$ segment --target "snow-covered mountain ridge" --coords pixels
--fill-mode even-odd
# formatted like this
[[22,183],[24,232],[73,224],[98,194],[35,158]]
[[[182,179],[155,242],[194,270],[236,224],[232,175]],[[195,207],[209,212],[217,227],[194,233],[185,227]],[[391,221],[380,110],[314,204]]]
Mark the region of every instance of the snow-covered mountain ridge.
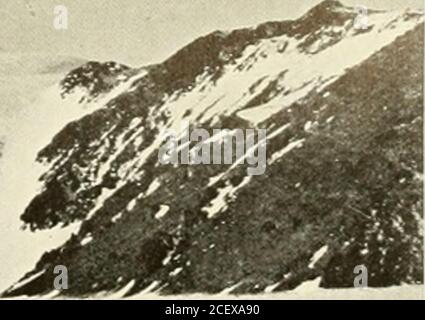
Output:
[[[422,242],[420,226],[422,222],[422,165],[423,13],[370,11],[368,29],[359,31],[353,27],[357,12],[335,1],[325,1],[297,20],[267,23],[255,28],[213,33],[196,40],[162,63],[138,71],[120,65],[90,63],[70,73],[61,84],[62,101],[74,101],[69,107],[80,106],[86,115],[72,117],[56,135],[41,146],[37,159],[44,167],[40,180],[41,187],[26,207],[21,218],[33,231],[77,224],[79,228],[64,245],[43,255],[33,270],[7,292],[7,296],[44,294],[52,291],[53,267],[59,264],[67,266],[72,279],[68,295],[82,295],[126,289],[123,294],[158,291],[164,293],[220,292],[230,287],[232,292],[249,293],[293,289],[305,281],[321,277],[322,287],[351,287],[354,265],[368,265],[372,287],[422,282]],[[157,151],[163,140],[162,132],[166,129],[179,130],[183,121],[202,128],[247,128],[256,126],[268,129],[268,167],[265,176],[247,177],[244,166],[162,166],[157,163]],[[322,254],[313,264],[312,259],[319,250]]]

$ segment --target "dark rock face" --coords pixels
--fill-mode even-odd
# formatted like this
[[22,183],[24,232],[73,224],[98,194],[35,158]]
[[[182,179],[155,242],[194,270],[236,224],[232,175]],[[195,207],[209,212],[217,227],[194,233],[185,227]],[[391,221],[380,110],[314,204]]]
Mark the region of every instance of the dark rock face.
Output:
[[[314,89],[303,98],[258,125],[272,131],[287,124],[289,128],[267,143],[269,164],[264,175],[246,178],[246,165],[238,166],[213,185],[209,179],[228,172],[228,166],[157,166],[157,138],[161,129],[172,120],[164,110],[165,99],[174,94],[178,98],[198,87],[197,78],[207,71],[212,83],[220,79],[229,65],[239,67],[236,62],[246,48],[262,40],[284,35],[302,40],[299,51],[315,54],[344,39],[342,34],[335,33],[325,47],[310,51],[311,46],[321,34],[315,32],[323,26],[348,26],[356,14],[334,1],[325,1],[299,20],[267,23],[253,29],[236,30],[228,34],[216,32],[195,41],[161,64],[153,66],[125,92],[108,102],[106,106],[65,127],[38,156],[38,160],[50,164],[52,168],[40,178],[46,188],[31,201],[21,218],[34,231],[82,221],[80,231],[61,247],[43,255],[34,269],[24,279],[44,270],[43,274],[26,284],[6,292],[4,296],[37,295],[52,291],[54,265],[66,265],[70,275],[70,288],[61,294],[73,296],[85,296],[96,292],[117,290],[134,281],[128,295],[138,293],[156,281],[162,294],[202,292],[215,293],[236,285],[234,293],[259,293],[272,284],[279,283],[275,290],[291,290],[303,282],[320,276],[322,287],[349,287],[353,285],[353,270],[358,264],[368,266],[370,286],[389,286],[404,283],[423,283],[423,243],[420,228],[422,221],[422,169],[423,43],[423,23],[347,72],[325,88],[326,96]],[[62,84],[66,95],[78,86],[87,88],[92,97],[111,89],[117,76],[130,72],[128,68],[117,64],[90,63],[69,73]],[[235,113],[223,114],[214,126],[199,119],[197,125],[210,129],[219,125],[228,128],[249,128],[250,124]],[[247,108],[259,106],[284,93],[273,81],[247,103]],[[226,205],[211,219],[204,211],[227,185],[235,190],[224,198]],[[272,156],[295,141],[302,143],[275,162]],[[326,246],[326,253],[312,266],[313,253]],[[155,217],[163,205],[169,210],[163,218]],[[278,49],[285,55],[286,46]],[[307,122],[315,125],[306,130]],[[93,240],[84,244],[88,236]]]
[[65,79],[61,82],[62,92],[62,96],[65,97],[77,88],[83,89],[87,90],[87,97],[95,98],[100,94],[109,91],[119,83],[118,76],[124,74],[124,78],[120,80],[122,81],[127,78],[126,74],[130,69],[129,67],[113,62],[102,63],[90,61],[66,75]]

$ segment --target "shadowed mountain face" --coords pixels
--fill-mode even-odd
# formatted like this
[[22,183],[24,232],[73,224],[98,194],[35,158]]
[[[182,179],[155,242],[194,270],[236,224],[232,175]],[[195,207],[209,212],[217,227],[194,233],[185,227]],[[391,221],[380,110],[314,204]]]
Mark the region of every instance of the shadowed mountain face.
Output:
[[[126,295],[154,291],[166,294],[201,292],[218,293],[227,288],[234,293],[254,293],[293,289],[303,282],[320,277],[322,287],[352,287],[355,266],[364,265],[368,268],[370,286],[378,287],[422,282],[422,176],[423,36],[423,15],[412,12],[370,12],[368,28],[361,30],[354,29],[355,11],[335,1],[325,1],[298,20],[267,23],[256,28],[214,33],[196,40],[161,64],[135,71],[117,64],[89,64],[71,72],[61,84],[68,95],[83,87],[90,98],[102,102],[102,107],[64,127],[37,156],[47,169],[40,179],[44,188],[30,202],[20,218],[33,231],[79,223],[79,230],[62,246],[43,255],[35,267],[3,295],[8,296],[48,294],[53,291],[54,267],[61,264],[68,268],[70,283],[62,295],[81,296],[124,289]],[[189,122],[191,127],[214,128],[268,128],[267,169],[263,176],[247,176],[246,165],[161,165],[158,161],[158,149],[163,142],[162,130],[179,129],[183,120]]]

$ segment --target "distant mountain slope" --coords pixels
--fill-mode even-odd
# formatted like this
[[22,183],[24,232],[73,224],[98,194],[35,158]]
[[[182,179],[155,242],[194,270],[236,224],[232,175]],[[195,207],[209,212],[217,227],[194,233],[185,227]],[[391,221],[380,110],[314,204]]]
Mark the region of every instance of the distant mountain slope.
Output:
[[[8,296],[48,294],[53,291],[54,265],[66,265],[70,275],[70,287],[63,295],[78,296],[119,291],[124,295],[156,291],[165,294],[204,292],[258,293],[292,289],[306,281],[320,277],[322,287],[349,287],[353,285],[353,270],[356,265],[367,265],[369,272],[369,285],[378,287],[422,282],[422,176],[423,36],[423,15],[415,12],[370,12],[370,28],[360,31],[352,28],[357,12],[334,1],[325,1],[298,20],[268,23],[253,29],[243,29],[228,33],[216,32],[196,40],[163,63],[142,71],[127,70],[120,86],[106,87],[97,110],[66,125],[37,156],[46,169],[40,179],[43,186],[28,205],[21,218],[34,231],[75,224],[80,228],[64,245],[43,255],[35,267],[3,295]],[[194,127],[213,128],[249,128],[255,126],[268,129],[268,165],[264,176],[246,176],[246,165],[170,166],[158,165],[158,149],[163,141],[162,130],[179,128],[185,120]]]

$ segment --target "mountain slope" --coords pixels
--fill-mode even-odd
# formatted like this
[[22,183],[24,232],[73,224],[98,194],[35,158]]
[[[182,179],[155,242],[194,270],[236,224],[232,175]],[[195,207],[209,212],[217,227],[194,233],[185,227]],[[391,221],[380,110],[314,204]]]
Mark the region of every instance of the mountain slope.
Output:
[[[4,112],[1,118],[6,124],[0,128],[4,131],[4,143],[1,151],[2,155],[0,159],[0,181],[1,195],[0,208],[1,214],[0,219],[2,238],[2,244],[0,248],[0,255],[3,261],[0,265],[0,290],[2,291],[27,270],[32,267],[44,251],[54,248],[62,244],[76,228],[72,226],[63,229],[57,228],[47,230],[33,234],[29,232],[22,232],[22,224],[16,217],[20,215],[34,195],[38,193],[41,187],[38,179],[45,169],[40,163],[35,162],[37,152],[49,143],[53,135],[61,130],[68,122],[76,120],[104,105],[103,99],[108,100],[114,97],[117,91],[125,90],[125,86],[127,75],[118,73],[116,83],[109,81],[104,86],[103,77],[109,73],[104,70],[108,65],[115,66],[115,64],[96,64],[88,63],[87,66],[99,66],[99,72],[93,68],[94,76],[90,80],[101,84],[100,91],[90,91],[91,86],[86,87],[79,81],[74,82],[63,75],[28,75],[25,79],[37,83],[30,86],[24,85],[20,87],[23,82],[17,81],[14,77],[8,78],[11,87],[26,93],[11,98],[13,108],[10,114]],[[54,85],[49,87],[45,83],[46,78],[57,77],[55,81],[64,80]],[[37,94],[31,91],[33,86],[45,86],[49,88]],[[70,72],[72,79],[79,80],[76,76],[81,69],[77,68],[74,72]],[[33,95],[33,103],[19,102]],[[9,250],[19,244],[20,251]],[[3,107],[9,100],[4,96]],[[88,75],[83,73],[81,79],[85,79]],[[1,87],[8,92],[7,88]]]
[[[364,263],[369,269],[369,286],[386,286],[422,282],[422,187],[423,15],[411,12],[371,12],[369,29],[360,31],[353,29],[355,11],[335,1],[325,1],[298,20],[268,23],[253,29],[243,29],[228,33],[216,32],[194,41],[163,63],[131,74],[132,80],[112,98],[103,100],[104,106],[76,121],[68,123],[37,156],[46,169],[40,179],[43,187],[26,208],[21,219],[33,230],[78,224],[79,230],[64,245],[43,255],[33,270],[6,292],[5,296],[46,294],[52,291],[54,265],[67,265],[70,275],[70,288],[61,294],[78,296],[124,289],[126,295],[155,290],[167,294],[198,292],[216,293],[228,288],[227,292],[246,293],[293,289],[305,281],[320,277],[322,287],[349,287],[353,285],[353,269]],[[264,176],[246,176],[246,165],[170,166],[158,164],[158,149],[163,141],[163,129],[179,129],[184,120],[194,127],[213,128],[249,128],[255,125],[268,130],[268,165]]]

